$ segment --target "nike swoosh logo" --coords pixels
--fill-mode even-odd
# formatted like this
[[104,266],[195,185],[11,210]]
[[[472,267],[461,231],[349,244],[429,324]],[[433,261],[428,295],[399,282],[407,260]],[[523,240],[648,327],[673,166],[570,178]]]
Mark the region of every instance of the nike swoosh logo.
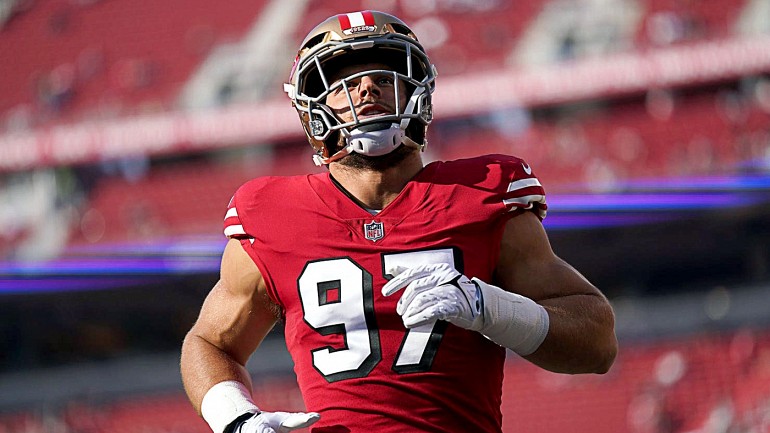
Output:
[[527,175],[531,175],[532,173],[531,167],[527,164],[526,163],[522,163],[522,168],[523,166],[524,171]]

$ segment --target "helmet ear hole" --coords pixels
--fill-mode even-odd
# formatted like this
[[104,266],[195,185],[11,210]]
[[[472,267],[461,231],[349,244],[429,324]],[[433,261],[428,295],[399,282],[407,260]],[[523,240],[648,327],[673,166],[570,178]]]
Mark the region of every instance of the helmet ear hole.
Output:
[[413,38],[416,39],[416,37],[408,27],[395,22],[390,24],[394,31],[401,34],[408,35]]
[[306,43],[301,47],[301,49],[305,49],[314,47],[322,42],[325,36],[325,34],[324,33],[320,33],[308,39]]

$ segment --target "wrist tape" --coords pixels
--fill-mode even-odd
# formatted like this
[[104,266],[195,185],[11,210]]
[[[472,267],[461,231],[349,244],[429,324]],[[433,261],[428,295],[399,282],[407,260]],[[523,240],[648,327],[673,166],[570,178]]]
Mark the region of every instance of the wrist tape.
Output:
[[523,357],[535,352],[543,342],[548,332],[549,326],[549,316],[545,308],[528,298],[486,283],[474,277],[472,280],[477,284],[483,295],[484,321],[483,327],[479,332],[495,343],[512,350]]
[[250,394],[245,385],[240,382],[231,380],[218,383],[209,389],[203,398],[201,405],[201,415],[215,433],[223,433],[230,423],[247,413],[255,413],[259,412],[258,407],[252,402]]

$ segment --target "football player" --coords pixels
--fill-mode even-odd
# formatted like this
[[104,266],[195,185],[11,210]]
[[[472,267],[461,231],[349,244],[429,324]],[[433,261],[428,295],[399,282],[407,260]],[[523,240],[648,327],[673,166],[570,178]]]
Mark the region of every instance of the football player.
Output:
[[[617,351],[612,307],[597,288],[553,252],[541,222],[547,211],[545,192],[533,170],[523,159],[506,155],[486,155],[461,160],[423,164],[422,155],[430,122],[436,71],[414,33],[399,18],[372,10],[333,16],[314,28],[302,43],[286,88],[313,149],[316,163],[328,167],[325,173],[288,177],[261,177],[248,182],[236,191],[225,213],[224,232],[230,239],[223,254],[220,279],[205,300],[198,319],[183,343],[181,363],[183,381],[190,400],[215,433],[283,432],[312,425],[311,432],[501,432],[502,419],[500,407],[506,349],[549,371],[568,373],[603,373],[609,370]],[[284,320],[286,342],[308,413],[263,412],[252,398],[246,362],[278,320]]]

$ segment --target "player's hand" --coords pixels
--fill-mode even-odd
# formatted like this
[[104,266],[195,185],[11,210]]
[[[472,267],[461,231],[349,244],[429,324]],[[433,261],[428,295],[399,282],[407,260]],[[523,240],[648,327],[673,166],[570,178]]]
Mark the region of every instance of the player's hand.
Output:
[[412,328],[440,320],[445,320],[463,328],[477,331],[483,328],[483,300],[481,291],[475,283],[446,263],[407,267],[398,266],[385,271],[395,276],[382,287],[383,296],[389,296],[406,286],[396,308],[397,313],[401,315],[405,327]]
[[310,413],[268,412],[262,412],[244,421],[233,429],[233,433],[283,433],[310,426],[320,418],[320,414],[312,412]]

